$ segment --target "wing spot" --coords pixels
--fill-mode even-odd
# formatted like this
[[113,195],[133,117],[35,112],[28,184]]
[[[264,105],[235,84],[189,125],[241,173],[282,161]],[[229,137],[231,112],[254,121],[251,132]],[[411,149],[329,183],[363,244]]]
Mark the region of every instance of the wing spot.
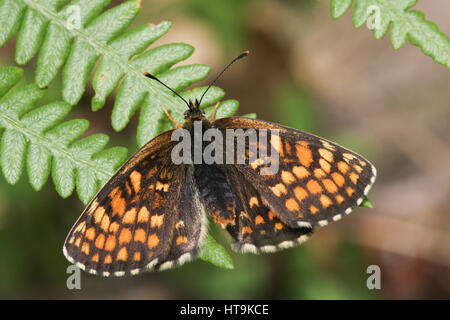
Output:
[[96,208],[97,208],[99,203],[98,204],[98,199],[95,199],[93,203],[90,206],[87,212],[88,212],[88,215],[92,215],[92,214]]
[[111,264],[112,262],[112,256],[109,254],[105,257],[104,262],[106,264]]
[[95,236],[95,229],[94,227],[90,227],[90,228],[86,230],[86,234],[85,235],[86,239],[90,240],[90,241],[94,240]]
[[324,158],[320,158],[319,161],[319,163],[323,170],[327,173],[329,173],[331,169],[331,167],[330,163],[325,160]]
[[244,226],[246,227],[243,227],[241,232],[242,234],[243,235],[248,234],[252,234],[253,231],[252,230],[249,226]]
[[99,254],[98,253],[94,255],[91,260],[96,263],[100,262],[99,261]]
[[327,149],[331,151],[335,151],[337,149],[327,141],[323,140],[321,140],[323,146]]
[[344,198],[342,195],[336,195],[335,197],[338,204],[342,204],[340,203],[344,202],[345,199]]
[[319,149],[319,153],[325,160],[329,162],[333,162],[333,155],[329,150],[325,149]]
[[129,228],[123,228],[121,231],[119,238],[119,244],[125,243],[129,243],[131,241],[132,237],[132,236],[131,232]]
[[258,158],[256,159],[250,163],[251,168],[255,170],[260,166],[263,164],[264,164],[264,160],[260,158]]
[[178,236],[176,240],[176,244],[179,246],[188,242],[187,238],[184,236]]
[[275,187],[270,187],[271,191],[278,197],[281,197],[282,194],[287,194],[287,190],[284,184],[280,183],[274,186]]
[[360,166],[355,164],[354,166],[353,164],[353,166],[358,173],[361,173],[363,170],[364,169]]
[[314,176],[318,179],[320,179],[326,177],[326,173],[320,168],[318,168],[314,170]]
[[273,221],[272,220],[274,219],[275,215],[273,211],[269,210],[268,214],[269,220]]
[[351,197],[352,195],[355,191],[353,188],[349,187],[347,187],[346,190],[348,196]]
[[351,160],[356,159],[356,158],[357,157],[352,154],[348,153],[344,153],[343,156],[345,159]]
[[320,197],[320,201],[322,205],[323,208],[326,208],[333,204],[332,200],[327,196],[325,195],[321,195]]
[[322,188],[317,181],[313,180],[309,180],[306,186],[308,190],[309,190],[311,194],[316,194],[322,192],[323,190]]
[[120,226],[117,222],[114,222],[110,224],[109,228],[109,232],[115,234],[117,233]]
[[95,246],[99,249],[103,249],[103,248],[105,241],[105,236],[103,234],[99,234],[96,239],[95,242]]
[[298,141],[296,144],[296,154],[299,161],[303,166],[308,167],[309,167],[312,162],[313,162],[313,158],[312,153],[308,146],[308,143],[307,143],[303,141]]
[[126,224],[133,224],[135,222],[136,214],[136,208],[132,208],[125,213],[123,217],[122,222]]
[[255,206],[259,206],[259,202],[257,197],[255,196],[254,196],[250,198],[249,203],[250,208],[253,208]]
[[316,206],[312,205],[310,207],[310,211],[312,215],[313,213],[313,215],[317,213],[318,211],[319,213],[319,210]]
[[255,225],[263,224],[265,223],[264,218],[260,215],[259,215],[255,217]]
[[290,172],[283,170],[281,174],[282,181],[287,185],[289,185],[297,180],[295,178]]
[[83,222],[82,222],[76,227],[74,232],[84,232],[86,224],[84,220]]
[[148,238],[147,244],[148,244],[149,249],[152,249],[158,246],[160,239],[159,241],[159,237],[155,234],[151,234]]
[[271,135],[271,141],[270,141],[272,146],[278,153],[282,158],[284,155],[283,145],[281,139],[282,138],[278,135]]
[[128,253],[126,247],[122,247],[119,251],[117,255],[117,260],[126,261],[127,261],[128,257]]
[[351,172],[349,176],[350,176],[350,181],[351,179],[352,183],[356,185],[359,178],[359,175],[354,172]]
[[139,261],[141,260],[141,253],[139,252],[135,252],[133,258],[133,260],[138,262]]
[[134,241],[137,242],[145,243],[146,236],[146,232],[141,228],[140,228],[136,230],[134,236]]
[[284,227],[282,223],[281,222],[277,222],[276,224],[275,222],[274,230],[275,232],[283,229]]
[[155,215],[151,216],[151,220],[150,224],[152,228],[156,228],[154,227],[160,228],[163,224],[164,218],[164,214],[160,214],[162,215]]
[[141,186],[141,182],[142,174],[136,170],[135,170],[130,174],[130,178],[135,194],[138,194],[140,191]]
[[345,179],[341,174],[337,172],[334,172],[331,174],[332,178],[336,184],[340,187],[344,186],[345,183]]
[[330,193],[336,193],[338,191],[338,187],[336,185],[332,180],[328,179],[324,179],[323,181],[322,179],[322,183],[327,191]]
[[120,189],[119,187],[115,187],[109,194],[108,197],[111,199],[113,199],[116,194],[117,194]]
[[81,237],[78,237],[76,241],[75,240],[75,245],[76,247],[80,247],[81,241]]
[[105,210],[102,206],[97,208],[94,214],[94,221],[97,225],[100,222],[105,212]]
[[298,204],[296,200],[293,198],[289,198],[285,203],[286,208],[290,211],[298,211],[300,209]]
[[111,204],[110,204],[113,210],[113,216],[115,215],[119,215],[121,218],[123,214],[124,214],[126,206],[126,202],[124,198],[122,196],[121,198],[122,190],[119,190],[115,195],[113,199],[111,200]]
[[104,215],[101,221],[100,227],[106,232],[108,230],[110,223],[110,219],[108,215]]
[[126,190],[127,193],[129,197],[130,196],[132,195],[132,191],[131,189],[128,181],[127,180],[125,186]]
[[309,176],[310,174],[308,170],[305,167],[301,166],[294,166],[292,170],[296,177],[300,179],[303,179]]
[[346,174],[349,169],[349,167],[347,163],[343,161],[339,161],[337,165],[339,171],[343,173],[344,174]]
[[89,255],[90,247],[88,243],[86,242],[84,242],[82,246],[82,247],[81,251],[87,255]]
[[149,212],[146,206],[143,206],[139,211],[137,221],[139,223],[143,223],[148,222],[149,216]]
[[184,221],[180,220],[176,223],[175,227],[177,230],[182,227],[184,227]]
[[109,235],[106,241],[105,248],[106,251],[113,251],[116,245],[116,237],[112,235]]
[[165,184],[159,181],[157,181],[156,184],[156,190],[166,192],[168,192],[170,184],[168,183]]
[[302,202],[308,195],[307,191],[303,188],[298,186],[294,190],[294,194],[298,201]]

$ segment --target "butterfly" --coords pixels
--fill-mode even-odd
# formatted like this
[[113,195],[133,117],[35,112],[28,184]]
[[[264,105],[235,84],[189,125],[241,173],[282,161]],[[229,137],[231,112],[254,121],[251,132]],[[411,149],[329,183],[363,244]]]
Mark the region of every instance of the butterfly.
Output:
[[[184,124],[180,125],[173,120],[167,110],[163,109],[178,128],[163,133],[147,143],[128,160],[122,166],[103,187],[88,205],[68,234],[63,249],[64,254],[69,261],[89,273],[105,276],[135,275],[143,271],[163,270],[179,266],[197,256],[207,235],[208,217],[229,233],[234,251],[255,253],[273,252],[303,243],[311,236],[314,228],[339,220],[360,205],[375,181],[376,169],[369,161],[357,154],[323,138],[275,123],[243,117],[230,117],[213,120],[218,104],[209,120],[200,108],[201,99],[214,81],[199,100],[189,101]],[[196,124],[201,124],[201,136],[208,130],[225,135],[232,129],[236,139],[223,141],[232,145],[231,149],[219,149],[210,154],[227,156],[230,150],[236,151],[240,146],[244,160],[227,163],[209,162],[175,163],[172,156],[178,142],[173,140],[175,130],[183,130],[194,137]],[[271,155],[277,155],[277,171],[268,174],[265,170],[269,167],[269,150]],[[259,140],[244,139],[249,130],[264,138]],[[235,61],[249,53],[245,52],[232,61],[216,79]],[[205,144],[201,144],[201,152],[206,151]],[[244,145],[238,146],[239,138],[244,141]],[[150,78],[161,82],[154,76],[145,74]],[[184,156],[188,153],[188,149],[182,152]],[[191,144],[190,150],[195,151]]]

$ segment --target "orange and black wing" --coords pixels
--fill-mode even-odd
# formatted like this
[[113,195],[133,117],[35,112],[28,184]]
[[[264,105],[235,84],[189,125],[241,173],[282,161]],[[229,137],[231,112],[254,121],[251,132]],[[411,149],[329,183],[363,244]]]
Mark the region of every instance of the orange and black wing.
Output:
[[306,241],[312,233],[312,228],[306,227],[299,227],[291,228],[280,220],[277,216],[265,203],[263,199],[258,192],[246,178],[242,173],[232,166],[227,166],[227,174],[233,189],[233,193],[236,199],[236,212],[235,225],[227,225],[227,231],[231,236],[233,243],[233,248],[235,251],[256,253],[263,252],[273,252],[298,245]]
[[173,165],[170,158],[172,145],[170,130],[154,139],[132,156],[104,186],[87,207],[70,231],[64,245],[64,253],[68,260],[87,272],[107,276],[121,276],[127,274],[136,274],[144,270],[170,268],[191,259],[196,253],[206,229],[200,205],[192,183],[186,183],[192,175],[190,167]]
[[[253,128],[259,135],[258,141],[247,141],[245,145],[245,157],[248,162],[241,164],[237,163],[235,166],[258,192],[270,208],[281,220],[292,228],[304,226],[323,226],[340,219],[361,204],[376,179],[376,169],[370,162],[359,155],[332,142],[311,134],[269,122],[239,117],[217,119],[213,124],[226,134],[226,129],[242,129],[240,135]],[[239,135],[239,131],[235,130],[235,134]],[[256,155],[253,150],[258,150]],[[274,165],[277,170],[273,171]]]

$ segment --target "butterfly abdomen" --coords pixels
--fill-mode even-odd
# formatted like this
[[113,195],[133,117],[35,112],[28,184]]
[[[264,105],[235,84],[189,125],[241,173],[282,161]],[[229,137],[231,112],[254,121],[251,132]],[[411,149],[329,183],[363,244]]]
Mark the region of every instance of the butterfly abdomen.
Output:
[[214,221],[225,228],[228,224],[235,225],[235,202],[229,180],[220,166],[215,164],[211,165],[201,164],[199,165],[194,165],[194,180],[197,186],[202,201],[208,213],[213,217]]

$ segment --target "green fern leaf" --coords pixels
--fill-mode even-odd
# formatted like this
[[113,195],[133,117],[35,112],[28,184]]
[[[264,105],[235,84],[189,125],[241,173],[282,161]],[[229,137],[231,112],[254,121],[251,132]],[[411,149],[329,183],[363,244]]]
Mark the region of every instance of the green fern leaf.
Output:
[[[205,78],[210,73],[210,68],[204,65],[172,66],[188,58],[194,50],[192,46],[181,43],[175,43],[159,46],[146,51],[148,47],[167,32],[172,22],[165,21],[157,25],[146,25],[125,31],[139,12],[142,0],[129,0],[102,13],[103,9],[109,4],[110,0],[75,0],[61,8],[67,1],[59,0],[0,0],[0,17],[9,17],[0,32],[0,45],[4,45],[18,30],[19,34],[16,50],[16,60],[18,64],[28,63],[39,49],[36,74],[36,82],[40,88],[47,87],[63,67],[63,99],[73,106],[81,99],[91,74],[97,62],[101,58],[93,77],[93,86],[96,94],[92,101],[92,110],[96,111],[102,108],[108,96],[119,86],[111,117],[111,122],[114,129],[119,131],[125,128],[137,110],[141,107],[137,136],[138,145],[142,145],[169,126],[159,107],[162,103],[176,119],[181,119],[186,107],[182,101],[161,85],[143,75],[146,72],[152,73],[177,91],[183,90],[189,86]],[[79,8],[80,28],[75,28],[70,22],[74,12],[73,8]],[[213,98],[205,101],[216,101],[224,96],[223,90],[212,90],[209,94]],[[224,107],[231,103],[235,107],[236,101],[224,101]],[[221,114],[228,116],[233,113],[225,113],[222,109]]]
[[[440,32],[434,23],[425,19],[423,12],[408,10],[417,3],[417,0],[356,0],[353,15],[353,23],[356,28],[362,27],[369,19],[377,18],[373,15],[379,13],[379,24],[374,27],[372,31],[375,38],[379,39],[383,38],[391,25],[391,44],[395,50],[401,49],[408,39],[414,45],[420,47],[423,53],[429,56],[439,63],[450,68],[450,40],[444,33]],[[331,14],[333,18],[338,19],[348,11],[354,0],[331,0]]]
[[212,236],[208,235],[206,238],[205,242],[199,255],[201,259],[214,265],[226,269],[230,269],[228,270],[235,269],[231,258],[229,254],[225,249],[225,248],[218,244]]
[[1,132],[0,149],[0,164],[5,179],[11,184],[17,183],[26,167],[27,172],[30,183],[35,190],[40,190],[46,182],[51,174],[57,191],[61,196],[65,198],[72,194],[76,186],[78,196],[85,205],[95,194],[101,185],[105,183],[126,158],[127,154],[126,148],[116,147],[104,150],[109,138],[102,134],[97,134],[78,140],[88,128],[89,124],[86,120],[76,119],[61,123],[71,110],[71,106],[65,102],[55,102],[36,108],[34,103],[45,95],[45,90],[39,88],[35,83],[21,87],[13,87],[20,81],[23,71],[19,68],[8,67],[0,69],[0,128]]

